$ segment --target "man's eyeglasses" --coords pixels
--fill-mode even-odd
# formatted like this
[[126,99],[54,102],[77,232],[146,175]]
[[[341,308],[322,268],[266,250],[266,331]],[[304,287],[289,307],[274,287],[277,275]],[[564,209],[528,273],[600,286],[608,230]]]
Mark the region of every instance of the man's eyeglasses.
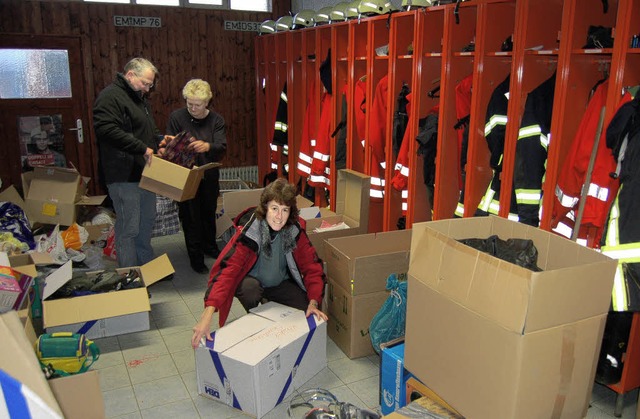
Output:
[[136,76],[141,82],[145,87],[150,89],[154,87],[154,83],[152,82],[145,81],[142,77],[136,74]]

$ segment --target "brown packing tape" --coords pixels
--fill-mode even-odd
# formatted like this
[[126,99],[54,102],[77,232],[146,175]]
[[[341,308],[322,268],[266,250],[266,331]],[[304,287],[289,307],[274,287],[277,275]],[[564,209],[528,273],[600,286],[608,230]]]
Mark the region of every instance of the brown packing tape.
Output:
[[562,334],[562,350],[560,362],[560,380],[555,400],[551,418],[561,418],[567,397],[570,390],[575,364],[575,357],[577,330],[576,323],[563,327]]

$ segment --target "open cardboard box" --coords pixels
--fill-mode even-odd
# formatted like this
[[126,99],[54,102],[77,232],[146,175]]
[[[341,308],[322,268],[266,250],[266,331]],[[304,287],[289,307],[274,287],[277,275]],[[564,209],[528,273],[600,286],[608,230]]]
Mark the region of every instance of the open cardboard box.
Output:
[[[502,218],[490,216],[416,223],[413,228],[409,274],[405,356],[406,368],[467,418],[538,418],[542,417],[575,418],[584,417],[590,401],[605,322],[610,304],[613,281],[617,261],[549,232]],[[534,272],[466,246],[457,240],[467,238],[486,238],[494,234],[505,240],[510,238],[531,239],[538,251],[538,265],[543,271]]]
[[270,302],[252,309],[250,313],[228,324],[212,333],[213,340],[200,345],[195,351],[196,369],[199,394],[241,410],[258,418],[263,416],[320,371],[327,366],[326,349],[326,323],[312,316],[306,319],[304,311]]
[[123,274],[132,269],[137,269],[146,287],[52,300],[48,298],[72,277],[71,260],[45,278],[43,293],[43,326],[47,333],[65,331],[76,333],[83,333],[90,339],[140,331],[149,330],[149,312],[151,308],[149,300],[148,287],[174,272],[174,268],[169,260],[168,256],[165,254],[139,267],[117,269],[116,272]]
[[39,222],[45,224],[57,224],[69,226],[76,221],[77,205],[100,205],[104,200],[106,195],[90,197],[86,195],[89,178],[84,177],[74,168],[64,168],[48,166],[36,166],[33,171],[22,173],[22,180],[24,195],[24,210],[32,224]]
[[189,169],[174,163],[168,161],[158,156],[154,156],[151,161],[151,164],[145,165],[139,185],[143,189],[148,190],[157,194],[174,200],[180,202],[191,199],[196,195],[201,180],[206,170],[216,167],[220,167],[223,164],[215,162],[206,164]]
[[[368,228],[369,221],[369,206],[370,176],[348,169],[342,169],[337,172],[335,213],[325,209],[321,209],[321,217],[308,219],[306,223],[306,230],[310,240],[321,259],[325,260],[325,239],[348,236],[366,233]],[[343,222],[350,227],[346,229],[320,232],[313,232],[316,228],[320,227],[323,221],[332,224]]]

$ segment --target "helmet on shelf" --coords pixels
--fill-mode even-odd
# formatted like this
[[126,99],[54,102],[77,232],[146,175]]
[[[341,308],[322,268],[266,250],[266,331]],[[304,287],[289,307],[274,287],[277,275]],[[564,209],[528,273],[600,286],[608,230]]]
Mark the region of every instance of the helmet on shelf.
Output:
[[295,15],[293,19],[293,29],[304,27],[310,27],[314,26],[315,22],[315,12],[311,10],[306,9],[302,10]]
[[344,2],[340,2],[342,3],[339,3],[333,7],[331,12],[330,13],[330,18],[331,22],[341,22],[346,20],[346,9],[348,5],[348,3]]
[[261,23],[258,30],[259,34],[268,34],[275,33],[276,31],[276,22],[273,20],[265,20],[265,21]]
[[276,32],[282,32],[287,31],[292,29],[293,25],[293,17],[289,15],[285,15],[281,17],[276,21]]
[[360,2],[361,1],[358,0],[348,3],[345,9],[345,15],[347,19],[359,18],[359,14],[358,7]]
[[315,21],[316,25],[324,24],[326,23],[330,23],[330,14],[332,10],[332,7],[324,7],[317,11],[315,17]]
[[435,4],[435,0],[403,0],[402,2],[402,6],[404,10],[409,10],[413,7],[427,7],[432,6]]
[[360,15],[367,15],[380,14],[378,15],[389,13],[395,9],[390,1],[380,0],[360,0],[358,7],[358,11]]

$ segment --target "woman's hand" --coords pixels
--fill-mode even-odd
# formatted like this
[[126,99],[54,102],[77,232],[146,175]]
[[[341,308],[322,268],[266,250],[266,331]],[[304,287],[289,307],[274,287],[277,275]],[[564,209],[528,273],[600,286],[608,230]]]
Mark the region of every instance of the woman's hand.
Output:
[[203,312],[200,320],[193,328],[193,334],[191,342],[193,348],[196,349],[204,338],[209,341],[212,340],[210,332],[212,317],[216,310],[214,306],[207,306]]
[[313,314],[314,315],[318,318],[323,320],[326,321],[328,320],[328,316],[318,308],[318,303],[314,300],[310,300],[310,302],[307,308],[306,313],[306,317],[308,317]]
[[211,146],[208,142],[195,139],[189,144],[188,149],[189,149],[198,153],[205,153],[209,151]]

